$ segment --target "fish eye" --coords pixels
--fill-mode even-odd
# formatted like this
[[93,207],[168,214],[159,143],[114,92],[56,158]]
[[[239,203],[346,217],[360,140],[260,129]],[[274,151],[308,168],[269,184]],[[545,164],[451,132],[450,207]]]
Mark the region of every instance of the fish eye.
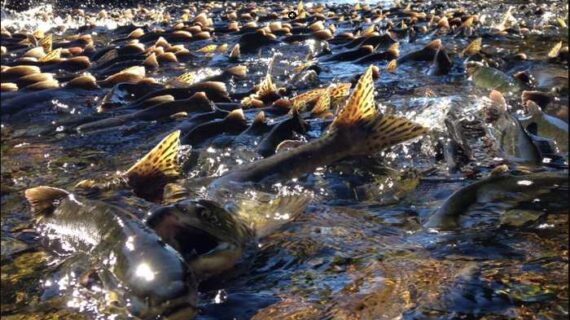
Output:
[[211,213],[210,209],[202,205],[198,204],[195,209],[197,214],[200,216],[205,217],[209,217],[211,216],[210,211]]

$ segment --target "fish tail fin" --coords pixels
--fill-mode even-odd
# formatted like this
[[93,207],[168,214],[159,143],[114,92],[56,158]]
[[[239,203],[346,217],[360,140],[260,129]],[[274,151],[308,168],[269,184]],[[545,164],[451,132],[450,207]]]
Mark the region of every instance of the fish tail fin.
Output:
[[266,76],[260,84],[259,87],[257,94],[258,97],[262,98],[266,96],[270,95],[274,92],[278,90],[277,89],[272,80],[271,74],[268,72]]
[[56,205],[59,200],[70,195],[66,190],[60,189],[47,186],[39,186],[25,190],[25,198],[30,204],[32,213],[36,215],[45,215],[50,214],[54,210]]
[[[349,98],[346,104],[333,121],[329,134],[338,139],[339,143],[343,143],[347,145],[350,155],[362,155],[371,154],[405,141],[415,138],[426,133],[427,129],[420,125],[416,124],[405,118],[388,115],[379,114],[376,108],[374,99],[373,66],[370,66],[359,80],[352,94]],[[355,141],[360,141],[360,143],[355,143]]]
[[43,57],[37,60],[40,62],[48,62],[60,59],[62,50],[61,48],[58,48],[49,52]]
[[233,203],[226,205],[226,209],[237,214],[252,225],[252,229],[256,231],[257,238],[265,237],[279,228],[284,224],[296,218],[305,210],[312,198],[312,197],[305,195],[272,196],[267,194],[270,197],[265,197],[266,194],[257,192],[255,197],[240,199]]
[[181,88],[190,86],[190,85],[194,84],[195,79],[196,75],[194,72],[186,72],[177,77],[170,80],[167,83],[169,87],[177,88]]
[[52,51],[52,47],[53,39],[52,34],[48,34],[48,35],[40,40],[39,43],[45,52],[47,53]]
[[318,98],[316,103],[311,112],[314,115],[322,115],[326,113],[330,110],[331,100],[331,99],[329,91],[328,89],[325,93]]
[[178,161],[178,156],[180,149],[180,129],[171,133],[161,141],[149,152],[124,173],[124,177],[128,178],[128,182],[136,194],[144,198],[152,197],[157,195],[162,196],[162,190],[165,184],[171,179],[180,176],[180,167]]

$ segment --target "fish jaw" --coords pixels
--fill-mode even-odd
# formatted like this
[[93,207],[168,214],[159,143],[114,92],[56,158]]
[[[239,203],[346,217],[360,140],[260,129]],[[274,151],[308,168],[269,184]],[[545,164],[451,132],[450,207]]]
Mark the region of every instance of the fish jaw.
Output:
[[247,242],[254,239],[253,231],[234,215],[212,201],[204,200],[186,200],[160,208],[151,213],[146,224],[153,229],[165,242],[180,252],[196,277],[202,280],[227,270],[234,266],[242,256],[244,248]]

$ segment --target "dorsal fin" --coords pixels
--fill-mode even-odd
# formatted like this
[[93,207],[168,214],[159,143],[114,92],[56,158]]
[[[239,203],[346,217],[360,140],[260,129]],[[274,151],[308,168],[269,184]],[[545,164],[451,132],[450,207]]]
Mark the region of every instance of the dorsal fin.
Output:
[[66,86],[68,87],[81,88],[89,90],[98,88],[98,86],[96,82],[96,78],[90,74],[85,74],[76,77],[69,81]]
[[525,110],[528,114],[532,116],[541,114],[542,112],[542,110],[538,104],[531,100],[527,100],[525,106]]
[[45,80],[33,83],[24,87],[24,89],[29,90],[43,90],[50,89],[59,88],[59,83],[57,79],[47,79],[49,80]]
[[195,72],[187,72],[175,78],[168,81],[167,84],[171,87],[176,88],[180,88],[187,87],[193,84],[194,82],[195,76]]
[[331,102],[330,95],[331,94],[327,91],[319,97],[316,103],[311,112],[312,114],[317,115],[323,114],[329,111]]
[[44,52],[51,52],[52,50],[52,43],[53,39],[52,34],[48,34],[48,35],[39,41],[39,45],[44,49]]
[[481,50],[482,40],[482,38],[477,38],[474,40],[466,46],[466,48],[458,55],[461,57],[468,55],[468,56],[473,55],[477,53]]
[[226,117],[225,120],[228,121],[232,121],[245,122],[246,120],[243,110],[244,109],[239,108],[239,109],[232,110]]
[[55,188],[47,186],[39,186],[25,190],[25,197],[31,206],[31,210],[33,214],[38,215],[44,215],[51,214],[56,207],[57,206],[57,202],[69,195],[69,192],[62,189]]
[[232,59],[239,59],[240,57],[240,48],[239,44],[236,44],[231,51],[229,57]]
[[474,16],[471,16],[468,18],[462,23],[460,27],[463,28],[468,28],[472,27],[474,20]]
[[38,60],[40,62],[47,62],[60,59],[61,58],[61,54],[62,48],[58,48],[49,52],[43,57]]
[[397,67],[397,61],[398,60],[394,59],[387,64],[386,69],[389,73],[394,73],[396,71]]
[[443,16],[438,22],[438,28],[443,29],[449,29],[450,27],[449,21],[448,21],[447,17]]
[[265,115],[263,111],[259,111],[253,121],[252,126],[258,125],[259,124],[263,124],[267,122]]
[[159,64],[155,53],[153,52],[143,61],[143,65],[150,68],[158,68],[159,66]]
[[316,88],[300,94],[292,98],[291,99],[293,109],[301,109],[305,107],[305,105],[313,102],[317,100],[319,97],[327,92],[327,88]]
[[161,95],[159,96],[155,96],[151,98],[146,99],[140,103],[144,109],[160,104],[173,101],[176,99],[171,95]]
[[170,47],[170,43],[164,38],[162,36],[158,38],[154,45],[156,47],[161,47],[168,48]]
[[126,37],[129,39],[137,39],[143,36],[144,34],[144,30],[142,28],[138,28],[134,30]]
[[436,39],[432,41],[425,46],[425,49],[430,49],[437,50],[442,47],[442,43],[441,39]]
[[32,34],[35,38],[40,39],[44,38],[45,36],[45,35],[44,31],[38,28],[38,29],[35,30]]
[[371,65],[360,78],[352,94],[343,109],[339,113],[331,125],[332,129],[343,126],[351,126],[359,122],[370,122],[374,120],[377,115],[374,99],[374,84],[372,76],[373,66]]
[[361,34],[362,37],[367,37],[371,35],[376,31],[375,28],[375,24],[371,24],[365,31],[364,30]]
[[133,66],[122,70],[118,73],[125,74],[133,74],[138,75],[142,77],[144,77],[146,73],[145,67],[143,66]]
[[19,90],[17,84],[13,83],[3,82],[1,83],[0,84],[0,92],[11,92]]
[[217,47],[217,45],[215,44],[209,44],[197,50],[196,52],[205,53],[212,53],[216,51]]
[[496,90],[492,90],[489,96],[494,106],[498,107],[501,113],[507,111],[507,104],[503,94]]
[[387,52],[391,54],[394,57],[399,57],[400,53],[399,48],[399,44],[400,43],[396,42],[390,46],[387,50]]
[[360,3],[361,2],[356,2],[356,4],[354,6],[354,11],[360,11],[362,9]]
[[180,130],[176,130],[167,136],[155,146],[152,150],[139,160],[123,174],[130,180],[136,177],[148,179],[149,178],[162,176],[165,177],[174,177],[179,176],[178,156],[180,145]]
[[233,208],[225,207],[231,212],[239,215],[241,219],[251,224],[256,233],[259,238],[266,236],[273,232],[287,222],[294,219],[305,210],[312,198],[310,195],[291,195],[275,197],[273,196],[258,196],[263,194],[260,192],[256,192],[256,196],[252,197],[244,197],[233,203]]
[[338,99],[343,98],[349,95],[352,84],[350,83],[338,83],[334,85],[329,89],[329,93],[332,99]]
[[261,98],[270,94],[277,91],[277,87],[273,84],[271,76],[269,72],[268,72],[266,76],[262,82],[260,83],[258,93],[257,91],[257,96]]
[[43,58],[41,57],[45,56],[45,52],[43,47],[39,46],[40,47],[35,47],[29,50],[22,56],[23,58],[28,57],[30,57],[38,59]]
[[170,52],[165,52],[161,54],[160,53],[157,57],[157,60],[159,60],[162,62],[170,62],[174,63],[178,62],[178,58],[177,57],[174,53]]
[[226,43],[224,43],[220,45],[216,50],[216,52],[222,53],[226,52],[228,48],[228,44]]
[[228,74],[242,78],[246,76],[247,72],[247,67],[243,65],[238,65],[226,69],[225,72],[229,73]]
[[550,58],[556,58],[559,54],[563,44],[562,40],[555,45],[554,46],[549,52],[547,56]]

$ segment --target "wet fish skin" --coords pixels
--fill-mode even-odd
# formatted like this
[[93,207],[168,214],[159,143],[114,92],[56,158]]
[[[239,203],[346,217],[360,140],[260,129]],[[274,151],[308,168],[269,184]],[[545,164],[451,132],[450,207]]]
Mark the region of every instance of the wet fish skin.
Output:
[[433,61],[439,49],[442,47],[441,40],[438,39],[431,42],[421,49],[407,54],[401,57],[397,60],[398,64],[406,63],[412,61]]
[[386,49],[393,44],[398,42],[392,38],[389,34],[385,34],[380,36],[361,37],[356,39],[345,45],[346,48],[353,48],[357,46],[367,45],[371,45],[376,48],[376,50],[382,49]]
[[240,46],[241,53],[252,53],[261,48],[265,46],[273,45],[279,43],[279,41],[275,40],[264,33],[262,33],[255,31],[257,32],[252,32],[243,34],[240,38],[238,42]]
[[87,96],[93,93],[93,91],[89,90],[74,88],[73,90],[69,90],[69,88],[59,88],[55,89],[48,89],[35,92],[27,92],[24,94],[20,94],[16,90],[15,95],[11,95],[11,98],[5,98],[4,93],[2,96],[1,110],[4,115],[15,115],[24,111],[29,112],[39,104],[64,96]]
[[[525,175],[520,175],[508,174],[493,176],[478,181],[458,190],[449,197],[428,219],[424,224],[424,228],[432,228],[440,230],[453,230],[459,227],[459,218],[466,213],[472,205],[490,203],[490,198],[494,201],[500,201],[505,204],[507,208],[512,208],[522,202],[531,201],[541,194],[557,189],[561,186],[568,186],[568,172],[559,173],[553,172],[539,172]],[[513,196],[517,194],[516,198]]]
[[[84,199],[61,189],[40,186],[26,190],[25,195],[31,206],[34,214],[39,217],[39,224],[49,232],[57,234],[59,238],[70,243],[76,251],[89,254],[96,269],[108,270],[118,282],[129,289],[123,293],[131,302],[129,311],[137,317],[146,318],[160,314],[167,315],[172,312],[187,317],[192,317],[196,314],[197,290],[196,279],[180,255],[172,248],[164,245],[162,241],[154,232],[128,211],[100,201]],[[106,288],[110,290],[120,290],[120,288]]]
[[435,56],[431,66],[428,72],[429,75],[438,76],[447,75],[450,71],[452,67],[452,61],[447,54],[446,50],[443,48],[439,48]]
[[[538,150],[517,118],[516,118],[508,111],[506,103],[503,96],[497,91],[493,91],[491,94],[492,105],[487,109],[488,117],[487,121],[490,125],[491,133],[497,140],[501,149],[507,158],[519,162],[537,165],[541,163],[542,159]],[[495,111],[498,115],[492,115],[488,113]]]
[[466,66],[467,72],[471,77],[475,85],[481,88],[497,90],[503,93],[517,93],[522,90],[521,85],[512,78],[499,70],[494,68],[484,66],[477,63],[468,63]]
[[261,156],[267,157],[273,155],[278,144],[285,140],[292,139],[294,132],[301,134],[304,134],[307,130],[308,126],[299,113],[294,113],[292,116],[274,126],[264,138],[260,142],[257,151]]
[[135,106],[140,104],[144,100],[158,96],[168,95],[172,95],[176,100],[187,99],[198,92],[204,92],[211,101],[216,102],[232,102],[222,83],[216,82],[200,82],[184,88],[165,88],[151,92],[134,101],[130,107],[135,108]]
[[389,51],[384,51],[386,52],[376,52],[368,54],[363,57],[356,60],[355,62],[358,63],[372,63],[382,61],[388,61],[397,58],[397,56],[393,53]]
[[130,121],[151,121],[165,119],[176,113],[181,112],[197,113],[213,111],[213,105],[203,92],[198,92],[188,99],[178,100],[160,103],[145,109],[119,116],[111,117],[80,125],[75,129],[79,132],[85,132],[92,131],[96,129],[107,128],[122,125]]
[[225,185],[237,182],[258,182],[292,178],[313,171],[320,166],[327,165],[349,156],[364,155],[370,154],[396,144],[424,134],[428,130],[403,118],[379,114],[376,109],[374,99],[373,72],[374,68],[372,64],[360,78],[357,85],[345,106],[337,116],[331,125],[327,134],[320,138],[298,147],[254,162],[231,171],[217,179],[209,186],[209,190],[218,190]]
[[352,50],[348,50],[344,52],[342,52],[325,57],[322,61],[328,62],[337,61],[352,61],[357,59],[362,58],[374,52],[373,46],[363,46],[365,47],[360,47]]
[[231,112],[223,119],[217,119],[204,123],[200,124],[185,134],[181,139],[181,144],[188,144],[194,146],[194,147],[200,144],[206,140],[221,134],[236,135],[247,129],[247,123],[240,108]]
[[[134,83],[125,83],[117,83],[101,100],[101,102],[97,104],[97,109],[103,111],[117,108],[129,102],[123,102],[125,99],[133,97],[131,98],[137,99],[147,94],[150,92],[162,89],[162,86],[158,84],[140,83],[132,84]],[[114,101],[116,95],[116,99],[119,102]]]
[[562,120],[549,115],[542,111],[540,107],[531,100],[526,103],[526,108],[530,115],[518,119],[524,127],[524,128],[528,130],[530,125],[534,125],[535,130],[532,133],[543,137],[553,139],[562,153],[568,152],[568,135],[569,133],[568,124]]
[[147,220],[146,224],[155,231],[158,236],[178,251],[188,263],[197,276],[198,280],[205,279],[228,270],[236,264],[243,254],[249,242],[254,241],[254,231],[236,216],[227,211],[217,203],[209,200],[201,199],[197,200],[184,200],[171,205],[162,207],[152,212]]

